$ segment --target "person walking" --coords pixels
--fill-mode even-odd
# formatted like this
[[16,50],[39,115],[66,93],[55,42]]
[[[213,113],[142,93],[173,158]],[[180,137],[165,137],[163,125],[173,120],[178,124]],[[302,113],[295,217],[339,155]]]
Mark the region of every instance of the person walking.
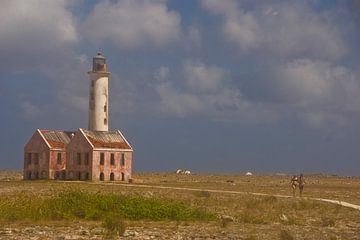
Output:
[[296,187],[297,189],[298,183],[298,178],[295,174],[293,177],[292,175],[291,182],[291,186],[293,190],[293,197],[295,197]]
[[298,179],[299,190],[300,192],[300,197],[302,197],[302,195],[305,183],[305,178],[304,178],[302,173],[301,173]]

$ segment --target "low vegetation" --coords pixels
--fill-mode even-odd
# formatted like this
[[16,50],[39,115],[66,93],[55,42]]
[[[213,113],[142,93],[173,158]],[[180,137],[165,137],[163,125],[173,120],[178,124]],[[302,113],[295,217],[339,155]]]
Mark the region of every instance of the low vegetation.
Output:
[[151,199],[139,197],[126,196],[110,193],[94,193],[78,190],[66,190],[44,197],[26,192],[21,192],[14,194],[0,197],[0,220],[15,221],[29,220],[33,221],[50,220],[104,220],[108,219],[108,214],[115,214],[121,218],[132,220],[148,220],[161,221],[168,220],[177,221],[212,220],[216,219],[216,215],[196,208],[191,208],[180,202],[172,200],[157,199],[155,198]]

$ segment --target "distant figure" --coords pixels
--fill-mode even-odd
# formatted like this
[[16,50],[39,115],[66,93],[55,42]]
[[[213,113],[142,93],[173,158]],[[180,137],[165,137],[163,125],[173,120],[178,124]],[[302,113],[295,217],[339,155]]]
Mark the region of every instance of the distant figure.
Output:
[[299,186],[300,197],[302,197],[302,195],[305,183],[305,180],[302,173],[298,176],[294,175],[291,180],[291,184],[293,191],[293,195],[295,198],[295,194],[297,186]]
[[295,198],[295,194],[298,183],[298,178],[295,174],[293,177],[292,175],[291,182],[291,186],[293,190],[293,195]]
[[301,173],[298,179],[299,190],[300,192],[300,197],[302,197],[302,194],[305,183],[305,180],[302,173]]
[[190,175],[191,174],[190,170],[185,170],[179,169],[174,173],[182,175]]

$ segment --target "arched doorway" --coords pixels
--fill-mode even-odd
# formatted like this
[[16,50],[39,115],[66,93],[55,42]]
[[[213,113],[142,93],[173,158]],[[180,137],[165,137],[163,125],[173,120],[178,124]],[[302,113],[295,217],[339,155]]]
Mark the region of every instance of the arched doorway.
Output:
[[60,178],[60,173],[61,172],[57,171],[55,173],[55,180],[59,180]]
[[125,174],[123,173],[121,173],[121,181],[125,181]]
[[114,173],[110,173],[110,181],[114,181]]
[[100,178],[100,181],[104,181],[104,173],[102,171],[100,174],[99,180]]

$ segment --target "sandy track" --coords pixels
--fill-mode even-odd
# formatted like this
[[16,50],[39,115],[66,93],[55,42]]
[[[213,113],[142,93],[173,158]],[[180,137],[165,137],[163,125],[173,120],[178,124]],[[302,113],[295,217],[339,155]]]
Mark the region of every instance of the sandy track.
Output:
[[[293,198],[293,196],[285,195],[268,194],[264,193],[245,192],[237,191],[224,190],[206,189],[193,188],[181,187],[161,186],[157,185],[151,185],[133,184],[113,183],[111,184],[120,185],[126,187],[150,188],[161,189],[183,190],[184,191],[205,191],[214,193],[235,194],[248,194],[258,196],[274,196],[280,198]],[[312,200],[330,203],[358,210],[360,210],[360,206],[358,205],[342,201],[329,199],[320,198],[304,197],[302,198],[308,200]],[[90,183],[88,184],[109,185],[108,183],[107,183]]]

